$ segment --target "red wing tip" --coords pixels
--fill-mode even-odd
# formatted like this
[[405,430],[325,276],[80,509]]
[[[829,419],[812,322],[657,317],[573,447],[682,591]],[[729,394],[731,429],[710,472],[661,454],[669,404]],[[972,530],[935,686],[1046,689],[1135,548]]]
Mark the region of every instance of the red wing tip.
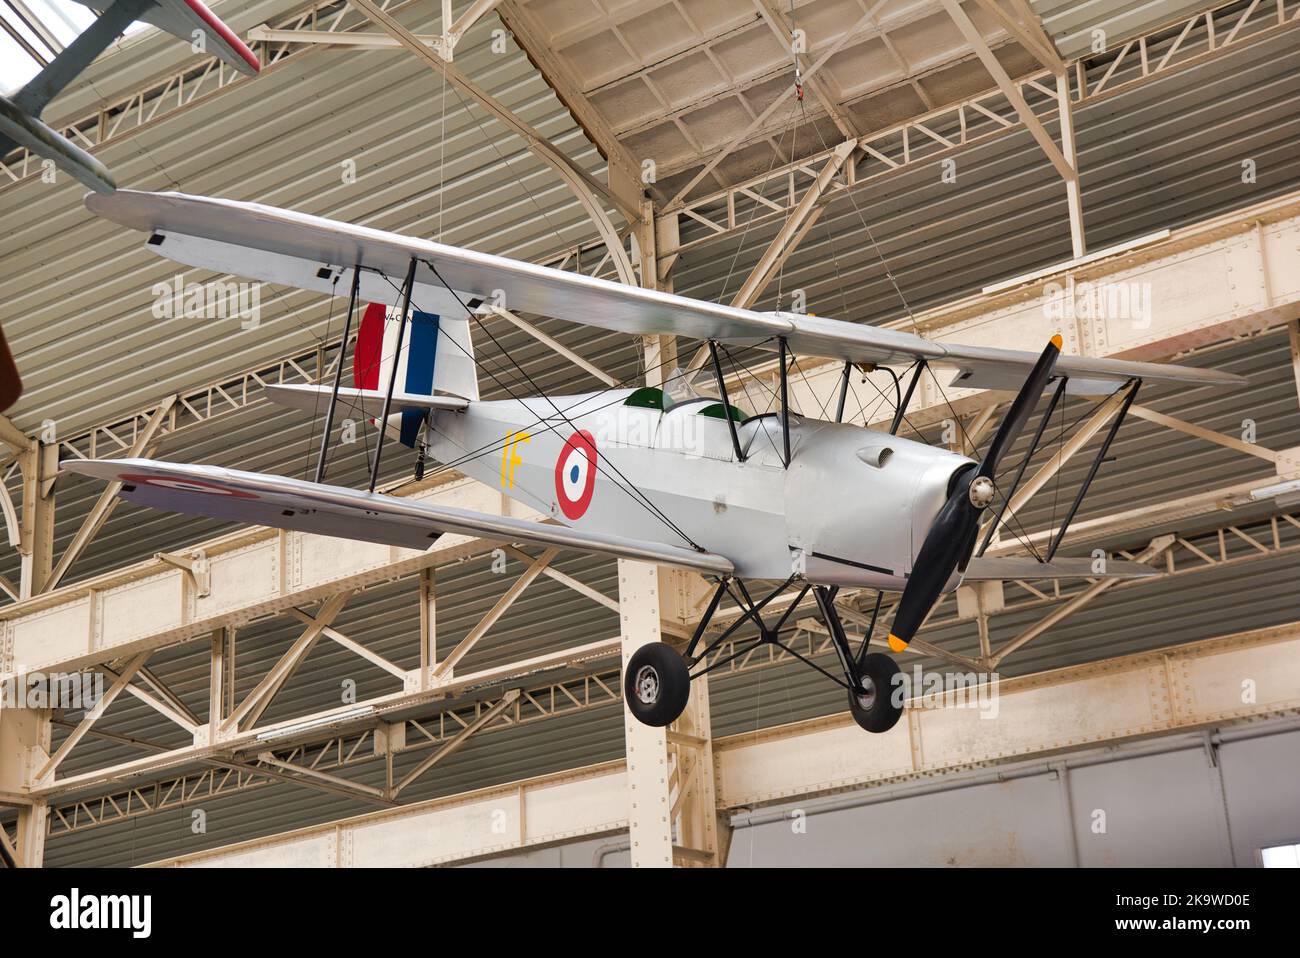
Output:
[[199,0],[184,0],[185,4],[211,28],[251,69],[254,74],[260,72],[261,65],[259,60],[251,50],[227,25]]

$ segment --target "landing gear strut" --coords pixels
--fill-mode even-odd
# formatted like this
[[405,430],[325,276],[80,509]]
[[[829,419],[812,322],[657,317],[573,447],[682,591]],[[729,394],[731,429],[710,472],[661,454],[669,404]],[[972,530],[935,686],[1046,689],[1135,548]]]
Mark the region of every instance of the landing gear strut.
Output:
[[[773,625],[763,619],[762,610],[795,582],[793,576],[755,603],[742,580],[722,578],[684,653],[664,642],[651,643],[638,649],[629,660],[623,676],[624,699],[633,716],[646,725],[664,728],[682,714],[689,698],[690,682],[765,644],[772,644],[835,682],[847,690],[850,712],[859,726],[870,732],[883,732],[893,727],[903,713],[898,664],[885,653],[867,653],[866,639],[855,658],[833,603],[837,589],[802,584],[796,597]],[[839,661],[842,677],[834,674],[780,641],[780,632],[808,592],[812,590]],[[704,634],[724,594],[730,596],[743,614],[700,650]],[[733,636],[747,621],[755,626],[759,635],[728,655],[709,657]]]

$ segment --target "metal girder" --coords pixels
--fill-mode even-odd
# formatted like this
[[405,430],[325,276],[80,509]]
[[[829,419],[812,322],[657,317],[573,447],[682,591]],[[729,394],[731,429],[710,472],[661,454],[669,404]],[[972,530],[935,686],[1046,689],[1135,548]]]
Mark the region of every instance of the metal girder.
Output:
[[[120,500],[117,495],[122,484],[116,481],[107,483],[50,574],[41,586],[39,591],[47,592],[56,588],[71,566],[91,542]],[[160,402],[143,428],[137,434],[125,454],[125,458],[148,457],[147,447],[154,441],[175,404],[177,396],[173,394]]]
[[939,0],[952,20],[1014,108],[1021,122],[1030,133],[1063,179],[1068,182],[1077,178],[1077,174],[1031,108],[1018,87],[989,48],[982,35],[972,22],[958,0]]
[[[463,676],[442,690],[451,696],[459,689],[496,686],[519,680],[523,691],[511,719],[513,728],[584,709],[606,707],[619,701],[618,638]],[[1282,529],[1300,530],[1300,518],[1283,514],[1258,531],[1229,526],[1197,536],[1194,541],[1178,537],[1164,552],[1159,578],[1124,581],[1116,589],[1140,588],[1173,577],[1180,577],[1300,551],[1294,534],[1284,539]],[[175,806],[185,794],[215,797],[265,783],[260,780],[203,773],[131,788],[54,807],[50,822],[52,833],[76,831]],[[400,750],[434,747],[457,735],[479,715],[480,704],[473,703],[434,713],[434,719],[409,717],[411,710],[429,698],[416,691],[373,699],[380,707],[404,715]],[[323,729],[319,742],[288,745],[275,749],[277,759],[317,770],[337,769],[377,760],[377,751],[369,747],[374,721],[369,726],[354,721],[354,730],[337,733]],[[1070,586],[1007,582],[1008,599],[991,616],[1043,609],[1045,614],[1087,593],[1094,583],[1084,580]],[[211,750],[196,747],[102,771],[66,784],[80,789],[113,781],[122,772],[139,779],[150,772],[212,757]],[[833,655],[828,636],[801,619],[794,634],[783,641],[808,658]],[[790,655],[770,646],[743,654],[725,668],[723,676],[792,662]],[[548,683],[528,684],[528,678],[545,669],[562,666],[591,670],[585,674]],[[981,671],[981,663],[929,646],[914,645],[916,652],[940,656],[965,669]],[[267,747],[252,734],[224,744],[227,758],[248,749],[259,755]],[[942,609],[927,622],[927,628],[943,629],[963,620],[960,611],[944,613]],[[867,619],[847,603],[853,596],[842,592],[838,606],[842,618],[864,625]],[[683,615],[692,606],[688,598],[675,600],[673,587],[659,589],[665,602],[674,602]],[[735,651],[734,644],[722,646],[716,653],[724,657]],[[1247,543],[1248,549],[1232,549],[1232,541]],[[887,622],[890,614],[886,609],[879,622]]]
[[482,711],[475,720],[454,737],[443,744],[435,752],[424,759],[388,792],[389,797],[395,799],[399,794],[436,764],[457,750],[474,734],[499,717],[520,698],[520,689],[508,689],[498,701]]
[[[270,776],[218,775],[210,768],[56,805],[51,812],[50,830],[55,835],[81,831],[176,807],[196,798],[213,799],[269,784]],[[429,716],[401,719],[400,746],[387,745],[383,750],[374,745],[378,726],[345,733],[317,742],[254,752],[259,761],[268,755],[296,770],[344,770],[382,760],[390,753],[416,752],[444,745],[476,719],[482,703],[472,702],[445,707]],[[564,655],[595,668],[594,662],[604,662],[604,667],[586,674],[552,681],[527,683],[521,667],[521,693],[510,713],[511,722],[480,729],[486,735],[596,708],[608,708],[619,703],[618,639],[565,651]],[[560,662],[561,655],[533,661],[529,668]],[[222,769],[236,769],[236,765],[228,760]]]
[[578,80],[563,59],[555,54],[542,36],[534,17],[515,0],[501,0],[496,5],[498,18],[513,36],[517,44],[605,159],[610,190],[620,196],[625,203],[639,206],[644,196],[644,186],[640,164],[589,101]]
[[[374,652],[330,626],[326,626],[321,629],[321,634],[381,669],[405,681],[407,672],[396,664]],[[317,624],[317,620],[297,608],[289,610],[289,614],[305,624],[311,626]]]
[[1129,409],[1129,414],[1172,430],[1184,433],[1244,454],[1263,459],[1275,465],[1287,458],[1283,454],[1255,443],[1250,443],[1233,436],[1223,434],[1149,408],[1134,404]]
[[34,442],[19,455],[18,460],[21,471],[23,492],[19,530],[21,565],[20,595],[25,600],[42,592],[53,568],[55,504],[54,485],[57,474],[57,446]]
[[492,314],[506,320],[595,378],[612,387],[618,387],[618,381],[608,374],[532,324],[501,306],[489,305]]
[[[1116,585],[1120,579],[1101,579],[1089,585],[1086,589],[1018,635],[990,655],[986,655],[983,664],[989,671],[994,671],[1007,656],[1090,603],[1096,598]],[[1134,557],[1135,561],[1149,563],[1160,556],[1175,544],[1176,537],[1168,535],[1160,537]]]
[[36,442],[16,427],[7,415],[0,415],[0,441],[11,447],[15,454],[19,454],[25,451]]
[[1005,30],[1045,67],[1057,73],[1064,72],[1065,65],[1054,45],[1044,32],[1040,22],[1026,3],[1016,3],[1013,12],[1007,10],[995,0],[978,0],[979,6],[993,16]]
[[641,212],[552,145],[543,135],[520,119],[493,97],[470,80],[456,68],[439,57],[372,0],[349,0],[377,25],[401,42],[404,47],[444,76],[449,82],[478,103],[519,136],[560,175],[576,196],[609,249],[622,282],[635,286],[632,267],[618,234],[598,197],[603,197],[614,205],[630,223],[639,220]]
[[[1075,75],[1068,94],[1076,106],[1106,99],[1143,83],[1299,28],[1300,20],[1296,10],[1261,3],[1238,17],[1229,33],[1195,45],[1181,42],[1196,23],[1214,22],[1214,13],[1199,13],[1187,19],[1183,33],[1174,45],[1167,45],[1168,27],[1161,27],[1129,42],[1119,52],[1089,53],[1070,65]],[[845,183],[837,189],[855,189],[974,144],[1024,129],[1018,119],[1005,116],[1011,106],[1000,89],[996,88],[939,108],[855,140],[859,148],[848,168]],[[702,226],[683,239],[682,250],[708,244],[786,213],[797,201],[799,176],[811,179],[817,166],[831,154],[829,147],[809,156],[779,166],[734,185],[688,200],[683,191],[661,210],[661,216],[679,218],[683,229]],[[1041,95],[1034,106],[1041,121],[1059,113],[1057,70],[1046,69],[1013,81],[1019,91],[1032,90]],[[942,128],[959,129],[961,134],[945,138],[934,131]],[[660,168],[661,178],[683,171]],[[1253,31],[1238,30],[1243,20],[1249,20]],[[1148,56],[1148,49],[1166,51],[1162,57]],[[751,203],[760,207],[750,216]]]
[[[1300,622],[1000,681],[994,691],[1000,721],[983,721],[983,707],[961,707],[961,700],[912,701],[908,719],[862,748],[864,734],[845,713],[724,737],[713,744],[719,774],[716,801],[719,811],[748,808],[1036,756],[1294,712],[1300,709]],[[630,780],[625,762],[617,761],[512,783],[170,859],[157,865],[266,865],[291,863],[301,867],[356,867],[446,865],[628,829],[627,797]],[[1267,677],[1254,701],[1244,702],[1236,683],[1222,681],[1224,674]],[[503,809],[514,828],[505,836],[492,832],[488,809]]]
[[451,677],[456,664],[466,655],[511,606],[523,592],[542,572],[558,554],[559,550],[555,548],[548,548],[539,555],[511,585],[486,614],[452,650],[448,652],[433,670],[434,679],[439,680]]
[[52,779],[59,765],[76,746],[115,700],[126,688],[150,655],[146,652],[135,656],[131,661],[115,678],[113,682],[94,706],[86,711],[81,721],[68,735],[57,750],[40,768],[33,776],[33,782],[44,783]]
[[853,150],[852,143],[845,143],[835,148],[813,182],[762,255],[743,285],[731,302],[732,307],[749,308],[756,302],[768,284],[815,222],[823,207],[820,201],[831,182],[840,172]]
[[[851,138],[857,135],[856,131],[832,93],[822,80],[802,77],[804,86],[812,91],[843,136]],[[791,26],[785,19],[774,0],[750,0],[769,27],[779,43],[790,53],[797,58],[793,48]]]
[[[760,129],[781,106],[785,105],[794,93],[794,86],[792,81],[788,92],[777,97],[760,113],[749,124],[742,132],[728,141],[724,148],[717,153],[679,190],[665,206],[665,212],[673,213],[682,206],[695,187],[738,147],[744,143],[756,130]],[[805,84],[814,80],[821,67],[864,27],[871,24],[877,11],[884,6],[887,0],[878,0],[858,20],[855,24],[845,31],[802,72],[802,78]]]
[[313,648],[324,630],[340,612],[353,593],[349,591],[332,596],[324,601],[315,616],[303,615],[310,623],[305,631],[300,635],[261,681],[223,722],[221,728],[223,732],[237,730],[246,719],[249,726],[255,725],[286,681],[291,677]]

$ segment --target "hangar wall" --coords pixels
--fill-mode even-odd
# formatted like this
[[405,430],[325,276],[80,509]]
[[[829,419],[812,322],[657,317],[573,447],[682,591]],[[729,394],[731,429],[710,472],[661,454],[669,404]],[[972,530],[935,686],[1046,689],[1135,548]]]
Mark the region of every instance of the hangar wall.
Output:
[[[965,866],[1256,867],[1262,847],[1300,842],[1300,718],[1288,718],[1071,753],[1049,762],[1038,761],[944,776],[936,780],[866,790],[734,816],[728,867],[816,866]],[[626,835],[603,837],[475,863],[468,867],[627,867],[630,863]]]
[[[1300,841],[1300,720],[1289,718],[1277,723],[1246,724],[1213,734],[1200,733],[1072,754],[1053,762],[1009,766],[906,787],[864,791],[822,802],[783,807],[737,818],[727,867],[776,866],[795,861],[818,866],[1152,866],[1156,867],[1257,866],[1260,847]],[[796,807],[804,810],[803,831],[797,831]],[[1104,831],[1093,831],[1100,812],[1104,814]]]

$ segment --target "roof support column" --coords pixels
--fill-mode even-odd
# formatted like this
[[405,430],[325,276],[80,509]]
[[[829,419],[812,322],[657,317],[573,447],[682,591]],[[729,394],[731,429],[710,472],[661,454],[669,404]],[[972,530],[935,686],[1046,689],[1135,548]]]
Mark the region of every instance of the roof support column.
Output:
[[[661,261],[658,252],[660,248],[676,249],[678,243],[676,217],[670,217],[656,223],[653,201],[645,200],[642,205],[641,222],[635,225],[633,236],[640,284],[643,288],[667,291],[672,291],[671,268],[677,257],[675,253],[669,260]],[[642,337],[642,344],[647,385],[662,387],[678,364],[676,336],[666,334],[656,334]]]
[[34,441],[19,456],[23,490],[20,532],[21,579],[20,590],[23,599],[42,593],[52,574],[53,566],[55,505],[54,484],[58,469],[58,446]]
[[1288,324],[1291,363],[1297,390],[1297,400],[1300,401],[1300,319],[1293,319]]
[[[44,800],[26,800],[21,797],[34,780],[34,771],[49,761],[51,746],[51,711],[47,709],[1,708],[0,713],[0,796],[14,796],[19,803],[18,829],[13,847],[14,858],[20,867],[42,867],[48,816],[48,803]],[[14,692],[18,694],[23,677],[17,677]]]
[[[730,836],[727,825],[718,820],[707,677],[693,682],[684,714],[667,730],[643,725],[624,706],[631,856],[633,867],[722,866]],[[699,606],[712,592],[710,585],[699,575],[658,569],[650,564],[619,560],[619,603],[622,626],[622,656],[624,667],[640,646],[662,640],[661,618],[684,625],[698,613]]]
[[444,76],[448,81],[474,100],[527,142],[533,153],[550,165],[568,185],[587,213],[607,247],[622,282],[631,285],[635,282],[631,265],[622,241],[604,206],[606,200],[622,213],[629,222],[635,221],[640,212],[626,198],[598,181],[582,167],[557,148],[538,131],[520,119],[496,99],[479,87],[403,26],[372,0],[351,0],[353,6],[408,50]]
[[[675,864],[685,867],[724,867],[731,837],[729,818],[718,814],[709,693],[709,679],[707,675],[692,682],[690,698],[683,713],[667,732],[670,778],[673,789],[671,816],[677,827],[677,840],[673,850]],[[691,630],[704,604],[715,593],[715,586],[699,575],[678,570],[660,569],[661,615],[667,621]]]
[[436,618],[436,567],[429,567],[421,572],[419,578],[419,599],[420,671],[419,686],[421,690],[429,689],[433,673],[437,663]]
[[1065,179],[1072,245],[1073,256],[1078,259],[1086,254],[1086,245],[1084,229],[1080,182],[1076,149],[1070,89],[1069,72],[1064,70],[1056,75],[1058,107],[1062,152],[1066,161],[1075,174]]
[[[673,841],[670,798],[667,730],[641,724],[629,711],[625,701],[623,709],[629,806],[628,814],[631,867],[671,867],[673,862]],[[624,669],[637,648],[661,640],[658,570],[653,564],[619,559],[618,563],[622,658]]]
[[1062,147],[1058,148],[1048,131],[1029,105],[1020,89],[994,54],[961,5],[960,0],[940,0],[943,6],[958,29],[1015,110],[1019,118],[1066,183],[1070,214],[1073,250],[1076,257],[1084,254],[1081,204],[1078,195],[1078,173],[1074,158],[1074,140],[1069,108],[1068,83],[1062,82],[1065,70],[1057,74],[1058,100],[1063,102],[1060,112]]

